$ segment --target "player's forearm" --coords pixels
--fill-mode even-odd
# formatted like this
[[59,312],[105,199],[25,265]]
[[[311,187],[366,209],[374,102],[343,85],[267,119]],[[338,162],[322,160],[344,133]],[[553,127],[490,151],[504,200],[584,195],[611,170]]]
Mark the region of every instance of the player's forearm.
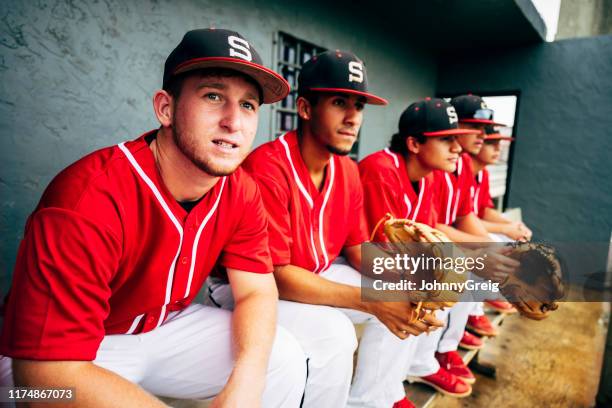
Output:
[[228,384],[242,384],[260,398],[264,388],[269,357],[274,340],[276,329],[277,308],[278,296],[275,289],[265,292],[258,291],[250,294],[236,302],[232,320],[234,339],[235,363]]
[[[15,385],[42,388],[46,387],[67,388],[75,388],[75,400],[62,403],[54,403],[53,407],[67,407],[71,408],[90,407],[117,407],[136,406],[149,408],[168,407],[163,403],[135,384],[112,372],[87,361],[45,361],[13,360],[13,369]],[[47,407],[49,403],[29,403],[22,406],[29,407]]]
[[505,223],[494,222],[481,219],[481,222],[487,231],[487,232],[492,233],[497,233],[504,234],[507,229],[510,224],[509,222]]
[[436,228],[444,233],[454,242],[487,242],[489,238],[485,238],[481,236],[467,233],[456,228],[445,224],[436,224]]
[[280,267],[275,267],[275,276],[281,299],[310,304],[324,305],[354,309],[363,310],[360,288],[334,282],[323,278],[305,269],[292,265],[287,265]]
[[472,211],[466,215],[462,217],[458,217],[455,222],[454,225],[457,229],[463,232],[479,237],[480,242],[486,242],[490,241],[488,233],[476,215]]
[[482,220],[494,223],[507,224],[513,222],[507,219],[498,211],[494,209],[490,208],[485,208]]
[[362,255],[361,248],[361,244],[343,248],[343,254],[347,260],[350,265],[356,270],[360,271],[361,267]]

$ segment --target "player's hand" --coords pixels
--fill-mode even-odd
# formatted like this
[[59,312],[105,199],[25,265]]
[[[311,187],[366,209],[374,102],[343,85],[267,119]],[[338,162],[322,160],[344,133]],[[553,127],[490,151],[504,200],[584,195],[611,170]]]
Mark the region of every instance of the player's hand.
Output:
[[375,316],[395,335],[401,339],[405,339],[411,335],[417,336],[422,333],[432,331],[444,325],[440,320],[436,319],[433,314],[425,314],[423,310],[419,319],[414,319],[413,304],[406,302],[369,302],[368,311]]
[[484,267],[482,270],[474,269],[473,272],[480,277],[496,282],[501,283],[507,280],[508,275],[514,273],[520,266],[520,262],[507,256],[513,249],[507,246],[501,247],[493,247],[477,250],[477,254],[474,256],[484,257]]
[[525,238],[526,241],[530,241],[532,237],[532,232],[523,222],[519,222],[519,227],[524,234]]
[[239,408],[250,407],[261,408],[261,392],[258,392],[251,389],[248,384],[239,385],[238,383],[230,378],[228,382],[219,394],[215,398],[209,408]]
[[522,224],[517,222],[513,222],[508,224],[504,224],[504,229],[503,227],[502,233],[512,239],[512,240],[524,242],[529,240],[531,236],[531,231],[522,226]]

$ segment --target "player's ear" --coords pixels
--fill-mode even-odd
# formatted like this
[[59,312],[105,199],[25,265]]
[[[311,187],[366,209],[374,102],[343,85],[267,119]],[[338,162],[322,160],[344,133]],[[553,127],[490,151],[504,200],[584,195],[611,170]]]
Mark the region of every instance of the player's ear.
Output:
[[312,107],[309,101],[305,98],[301,96],[298,98],[296,102],[297,106],[297,112],[300,118],[304,120],[310,120],[312,116]]
[[420,150],[420,145],[414,137],[410,136],[408,137],[407,137],[405,142],[409,153],[414,154],[418,154]]
[[162,127],[170,127],[173,122],[173,109],[174,105],[173,102],[173,97],[169,93],[164,90],[158,90],[155,94],[153,98],[153,105],[155,114]]

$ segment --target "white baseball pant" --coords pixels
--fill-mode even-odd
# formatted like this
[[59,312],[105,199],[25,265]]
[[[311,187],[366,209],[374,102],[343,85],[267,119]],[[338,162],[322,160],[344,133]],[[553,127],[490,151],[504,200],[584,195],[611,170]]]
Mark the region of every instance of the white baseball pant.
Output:
[[[206,399],[218,394],[227,381],[233,367],[231,312],[198,304],[193,304],[182,311],[172,313],[161,326],[150,332],[133,335],[106,335],[100,345],[94,364],[112,371],[158,396],[187,399]],[[262,407],[273,407],[294,408],[299,406],[303,395],[306,375],[306,358],[296,339],[283,328],[277,327],[276,337],[270,357],[265,389],[262,400]],[[6,378],[10,366],[3,360],[1,378]]]
[[441,337],[438,346],[437,351],[441,353],[452,351],[456,351],[459,343],[465,331],[465,327],[469,316],[479,302],[459,302],[452,306],[448,314],[446,327],[442,329]]
[[[439,363],[435,357],[435,353],[437,350],[440,339],[444,331],[448,327],[444,327],[440,328],[428,334],[422,334],[417,337],[415,349],[412,360],[408,362],[405,371],[405,377],[424,377],[436,373],[440,367]],[[439,310],[435,312],[436,318],[446,324],[450,308],[443,310]]]
[[[414,350],[415,336],[402,341],[394,335],[372,315],[354,310],[280,300],[279,304],[278,323],[294,336],[303,348],[308,360],[308,375],[303,408],[334,408],[343,407],[378,408],[389,408],[397,401],[405,397],[405,393],[402,382],[405,376],[405,363]],[[340,261],[319,275],[325,279],[353,286],[361,286],[361,273]],[[233,303],[228,285],[218,281],[210,281],[210,300],[224,308],[231,308]],[[351,387],[353,356],[357,343],[355,331],[353,323],[365,324],[359,350],[355,376]]]

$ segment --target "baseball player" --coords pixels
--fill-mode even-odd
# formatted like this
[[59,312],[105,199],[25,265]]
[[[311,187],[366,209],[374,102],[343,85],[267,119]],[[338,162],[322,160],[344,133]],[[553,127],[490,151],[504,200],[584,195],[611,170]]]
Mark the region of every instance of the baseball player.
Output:
[[[463,150],[458,166],[457,175],[458,184],[456,197],[458,198],[463,211],[467,211],[480,228],[480,241],[488,241],[492,240],[483,224],[473,211],[474,181],[472,158],[479,153],[484,142],[485,130],[486,126],[499,125],[493,118],[493,112],[479,96],[470,94],[455,97],[451,101],[457,112],[461,128],[477,129],[478,133],[458,139]],[[438,351],[459,363],[459,359],[453,354],[459,342],[468,348],[482,348],[482,342],[463,329],[466,324],[469,329],[483,336],[496,336],[497,332],[485,315],[482,306],[482,302],[471,303],[463,302],[452,309],[449,326],[442,336]],[[453,180],[452,176],[446,174],[445,178]],[[458,242],[464,241],[464,239],[457,237]]]
[[[389,147],[368,156],[358,163],[364,191],[364,206],[369,228],[372,231],[380,219],[389,213],[398,218],[406,218],[432,226],[436,226],[436,216],[433,206],[433,170],[454,172],[461,148],[455,136],[469,134],[470,130],[458,129],[456,114],[453,107],[443,100],[427,98],[412,104],[402,113],[399,123],[399,132],[393,135]],[[384,236],[377,230],[376,241],[385,241]]]
[[[280,100],[290,91],[285,79],[263,66],[258,53],[244,37],[234,31],[206,29],[189,31],[165,61],[163,88],[154,94],[153,105],[160,127],[133,140],[96,151],[66,168],[51,182],[28,221],[19,250],[0,343],[1,353],[13,358],[15,384],[23,386],[76,388],[76,407],[117,406],[165,406],[150,394],[179,398],[206,398],[217,395],[212,406],[251,406],[298,407],[303,393],[307,361],[297,341],[282,328],[275,329],[277,297],[268,247],[267,218],[256,183],[238,166],[250,150],[256,131],[260,105]],[[234,313],[191,303],[214,266],[225,269],[236,303]]]
[[509,142],[515,138],[503,135],[496,131],[494,126],[486,126],[485,131],[484,143],[478,154],[472,156],[472,170],[474,177],[473,210],[475,214],[479,217],[486,230],[491,234],[501,235],[506,237],[499,239],[517,241],[526,241],[531,239],[532,233],[530,229],[522,222],[513,222],[507,219],[495,209],[489,190],[489,173],[485,166],[497,163],[501,150],[501,142],[505,140]]
[[[496,124],[493,120],[493,111],[489,109],[480,97],[473,95],[463,95],[452,99],[450,103],[455,108],[459,122],[459,127],[474,132],[457,137],[463,151],[458,161],[456,170],[452,173],[439,171],[434,172],[437,196],[435,201],[438,218],[437,228],[446,233],[453,240],[459,242],[486,242],[491,241],[486,230],[472,210],[472,196],[473,176],[470,154],[478,154],[483,143],[484,136],[483,131],[485,125]],[[495,330],[484,314],[480,302],[470,302],[462,301],[453,306],[447,316],[439,315],[448,322],[444,329],[419,341],[415,359],[408,371],[411,380],[425,382],[447,395],[449,391],[429,379],[430,373],[436,373],[440,366],[471,385],[476,379],[457,352],[457,348],[460,343],[467,348],[482,348],[482,341],[464,330],[471,314],[479,315],[471,317],[472,328],[477,328],[480,334],[493,336],[497,334]],[[497,267],[500,273],[507,273],[519,265],[516,261],[501,255]],[[440,336],[438,342],[435,336]]]
[[[497,163],[500,155],[502,140],[511,142],[514,138],[500,134],[493,125],[486,125],[484,143],[478,155],[472,155],[472,171],[474,175],[473,196],[473,211],[480,219],[492,238],[501,242],[518,240],[527,241],[531,239],[531,231],[523,222],[513,222],[507,219],[494,208],[493,201],[490,194],[489,173],[485,166]],[[502,313],[515,313],[516,309],[508,302],[499,300],[486,300],[486,305]],[[468,325],[472,326],[472,330],[478,331],[477,323],[472,325],[474,318],[468,317]],[[476,310],[476,313],[480,314],[481,310]]]
[[[385,100],[368,92],[366,71],[363,62],[350,51],[328,51],[314,57],[302,66],[298,79],[298,128],[256,149],[245,161],[244,166],[258,182],[266,208],[270,216],[270,248],[281,299],[279,306],[279,323],[293,334],[302,346],[308,359],[308,375],[304,407],[345,407],[366,407],[402,407],[407,403],[403,386],[402,357],[408,350],[406,338],[420,333],[440,323],[434,320],[410,323],[412,307],[408,303],[366,302],[361,299],[360,245],[369,238],[363,211],[363,193],[356,164],[347,156],[357,138],[365,104],[386,105]],[[357,343],[353,322],[365,323],[353,385],[350,389],[354,353]],[[232,302],[223,293],[223,285],[212,285],[211,298],[223,305]]]
[[[364,190],[364,205],[370,230],[374,229],[380,219],[389,213],[398,218],[406,218],[432,226],[436,225],[437,217],[434,208],[434,198],[433,171],[455,172],[461,149],[458,138],[471,134],[475,130],[458,128],[457,115],[453,106],[441,99],[427,98],[412,104],[402,113],[399,123],[399,132],[394,134],[389,147],[368,156],[358,163]],[[456,396],[468,396],[471,391],[471,386],[453,373],[438,365],[437,369],[431,373],[427,371],[416,371],[419,380],[431,385],[447,395]],[[419,335],[417,342],[421,342],[423,338],[436,344],[439,334]],[[407,363],[411,364],[415,358],[413,354],[407,356]],[[377,232],[376,241],[384,241],[385,237]],[[441,311],[436,315],[443,320],[447,312]],[[418,348],[414,342],[412,354]]]
[[[479,212],[473,203],[481,197],[477,175],[475,169],[474,161],[483,148],[487,129],[500,124],[493,120],[493,111],[487,107],[481,97],[469,94],[456,97],[451,101],[457,110],[461,126],[475,128],[482,131],[477,139],[463,138],[459,140],[465,152],[462,155],[463,162],[469,170],[471,184],[469,188],[472,204],[471,209],[477,217]],[[466,324],[468,329],[482,336],[497,336],[497,331],[492,325],[484,313],[482,302],[475,302],[472,309],[469,313]],[[460,344],[466,348],[480,348],[483,344],[468,332],[464,332]],[[509,303],[501,301],[494,301],[488,304],[509,313],[514,310]],[[499,239],[492,235],[484,220],[479,216],[480,222],[489,235],[489,240],[498,241]],[[456,322],[463,321],[463,315],[459,318],[455,318]],[[454,339],[447,347],[452,348],[454,344]],[[500,228],[494,228],[497,232]],[[454,330],[459,331],[458,327]],[[458,313],[454,311],[450,313]]]

